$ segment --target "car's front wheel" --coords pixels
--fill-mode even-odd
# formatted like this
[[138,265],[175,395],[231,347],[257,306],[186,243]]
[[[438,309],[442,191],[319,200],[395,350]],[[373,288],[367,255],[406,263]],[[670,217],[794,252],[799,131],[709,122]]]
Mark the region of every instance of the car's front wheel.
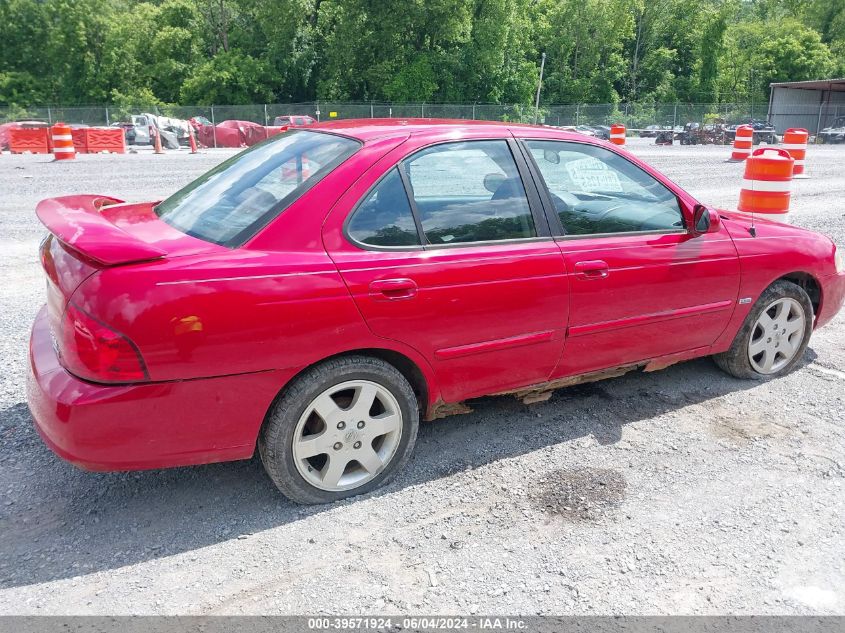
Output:
[[730,349],[726,352],[714,356],[717,365],[726,372],[739,378],[760,380],[786,374],[800,361],[808,345],[812,330],[813,316],[813,306],[805,290],[792,282],[779,280],[766,289],[755,304],[735,338]]
[[407,380],[395,367],[380,359],[362,356],[350,356],[331,360],[310,369],[291,383],[274,405],[262,430],[258,446],[265,469],[278,488],[293,501],[306,504],[326,503],[367,492],[386,483],[402,468],[412,452],[418,429],[419,413],[415,394]]

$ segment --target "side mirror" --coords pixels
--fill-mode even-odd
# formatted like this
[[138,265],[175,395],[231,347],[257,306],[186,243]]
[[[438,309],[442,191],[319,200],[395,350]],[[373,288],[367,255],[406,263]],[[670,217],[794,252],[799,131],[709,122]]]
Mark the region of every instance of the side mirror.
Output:
[[715,210],[700,204],[694,207],[692,225],[690,229],[690,235],[697,236],[709,233],[715,233],[719,231],[721,222],[719,215]]

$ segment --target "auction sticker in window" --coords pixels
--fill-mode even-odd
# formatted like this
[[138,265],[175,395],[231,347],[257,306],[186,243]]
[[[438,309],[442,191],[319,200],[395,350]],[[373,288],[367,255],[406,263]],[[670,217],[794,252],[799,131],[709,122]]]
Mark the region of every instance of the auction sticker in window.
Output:
[[618,174],[601,161],[592,157],[588,157],[567,162],[565,166],[574,187],[582,191],[623,192],[623,188],[619,178]]

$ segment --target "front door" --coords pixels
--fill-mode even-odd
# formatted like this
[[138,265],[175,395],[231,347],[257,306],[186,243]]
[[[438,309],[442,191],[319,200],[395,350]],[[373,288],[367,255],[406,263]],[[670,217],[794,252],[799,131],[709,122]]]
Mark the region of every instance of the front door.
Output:
[[548,190],[547,206],[554,207],[553,219],[559,222],[555,230],[571,283],[570,318],[565,352],[554,377],[592,371],[708,347],[724,332],[738,299],[740,273],[737,252],[727,231],[693,237],[688,231],[677,195],[666,185],[622,155],[592,144],[546,140],[525,140],[525,146]]
[[443,399],[447,402],[546,381],[560,358],[567,319],[568,291],[563,259],[541,212],[537,190],[525,185],[526,166],[513,139],[481,139],[433,144],[431,140],[415,137],[374,166],[335,206],[324,230],[324,240],[366,322],[376,336],[403,342],[427,358],[436,372]]

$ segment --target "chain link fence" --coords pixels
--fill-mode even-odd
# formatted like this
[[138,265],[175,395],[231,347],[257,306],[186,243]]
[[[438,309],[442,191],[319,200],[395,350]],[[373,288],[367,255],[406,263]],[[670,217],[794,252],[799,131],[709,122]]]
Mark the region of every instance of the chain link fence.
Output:
[[[313,102],[278,104],[191,106],[44,106],[21,108],[0,107],[0,123],[30,119],[101,126],[127,120],[130,115],[148,113],[180,119],[202,117],[215,124],[227,120],[243,120],[265,125],[273,125],[275,117],[285,115],[307,115],[319,120],[362,118],[448,118],[531,123],[535,122],[558,126],[625,124],[628,128],[641,129],[651,125],[666,127],[682,126],[688,122],[709,123],[723,121],[728,123],[767,118],[769,113],[766,103],[695,104],[637,103],[553,105],[542,106],[535,112],[533,105],[472,103],[452,104],[353,102],[317,101]],[[823,128],[840,116],[845,116],[845,106],[790,106],[794,113],[773,113],[817,118],[817,127]]]

